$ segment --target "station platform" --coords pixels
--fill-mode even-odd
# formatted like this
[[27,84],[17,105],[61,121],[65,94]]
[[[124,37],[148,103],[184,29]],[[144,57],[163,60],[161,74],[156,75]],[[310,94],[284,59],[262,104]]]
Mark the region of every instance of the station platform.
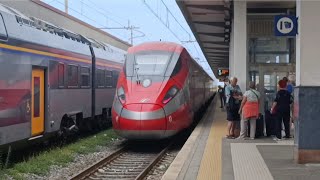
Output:
[[162,178],[162,180],[169,180],[173,179],[184,180],[193,180],[197,179],[202,180],[234,180],[290,180],[315,180],[320,178],[320,164],[296,164],[293,159],[293,139],[279,141],[275,141],[271,138],[260,138],[252,140],[225,139],[227,123],[225,110],[221,109],[218,96],[216,96],[209,107],[206,114],[197,126],[183,147]]

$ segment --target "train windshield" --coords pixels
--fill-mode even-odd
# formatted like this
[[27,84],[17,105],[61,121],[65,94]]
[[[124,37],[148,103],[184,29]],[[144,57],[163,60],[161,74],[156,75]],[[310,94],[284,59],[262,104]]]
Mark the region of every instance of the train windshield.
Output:
[[170,54],[147,54],[141,55],[137,54],[136,56],[135,54],[135,60],[134,69],[136,72],[137,73],[141,75],[162,75],[164,74],[168,63],[170,58]]

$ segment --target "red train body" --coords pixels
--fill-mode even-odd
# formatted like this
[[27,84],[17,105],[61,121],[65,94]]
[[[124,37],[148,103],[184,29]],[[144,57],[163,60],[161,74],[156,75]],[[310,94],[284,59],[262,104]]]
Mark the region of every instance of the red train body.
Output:
[[114,130],[121,136],[130,139],[160,139],[172,136],[184,129],[190,126],[193,121],[195,112],[201,108],[210,98],[213,94],[213,81],[202,68],[191,57],[185,48],[178,44],[167,42],[153,42],[146,43],[129,48],[126,61],[122,71],[120,73],[117,86],[116,95],[114,99],[112,111],[112,121]]

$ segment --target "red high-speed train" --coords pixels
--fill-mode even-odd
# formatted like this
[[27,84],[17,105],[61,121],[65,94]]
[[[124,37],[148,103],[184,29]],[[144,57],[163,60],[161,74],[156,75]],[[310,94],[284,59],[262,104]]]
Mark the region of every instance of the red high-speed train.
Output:
[[174,135],[184,129],[190,126],[193,121],[195,113],[202,108],[207,101],[213,96],[214,92],[213,80],[194,59],[193,60],[185,48],[179,44],[168,42],[152,42],[145,43],[129,48],[125,64],[119,76],[116,93],[113,104],[112,113],[112,121],[114,130],[121,136],[130,139],[163,139]]

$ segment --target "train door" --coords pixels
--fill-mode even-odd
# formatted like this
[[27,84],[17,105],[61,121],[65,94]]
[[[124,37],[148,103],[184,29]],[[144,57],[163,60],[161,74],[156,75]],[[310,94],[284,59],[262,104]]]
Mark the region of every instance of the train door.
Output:
[[43,69],[33,69],[32,72],[32,108],[31,106],[32,112],[32,117],[31,128],[32,136],[36,136],[42,134],[44,131],[44,102],[45,92],[44,82],[45,74]]

